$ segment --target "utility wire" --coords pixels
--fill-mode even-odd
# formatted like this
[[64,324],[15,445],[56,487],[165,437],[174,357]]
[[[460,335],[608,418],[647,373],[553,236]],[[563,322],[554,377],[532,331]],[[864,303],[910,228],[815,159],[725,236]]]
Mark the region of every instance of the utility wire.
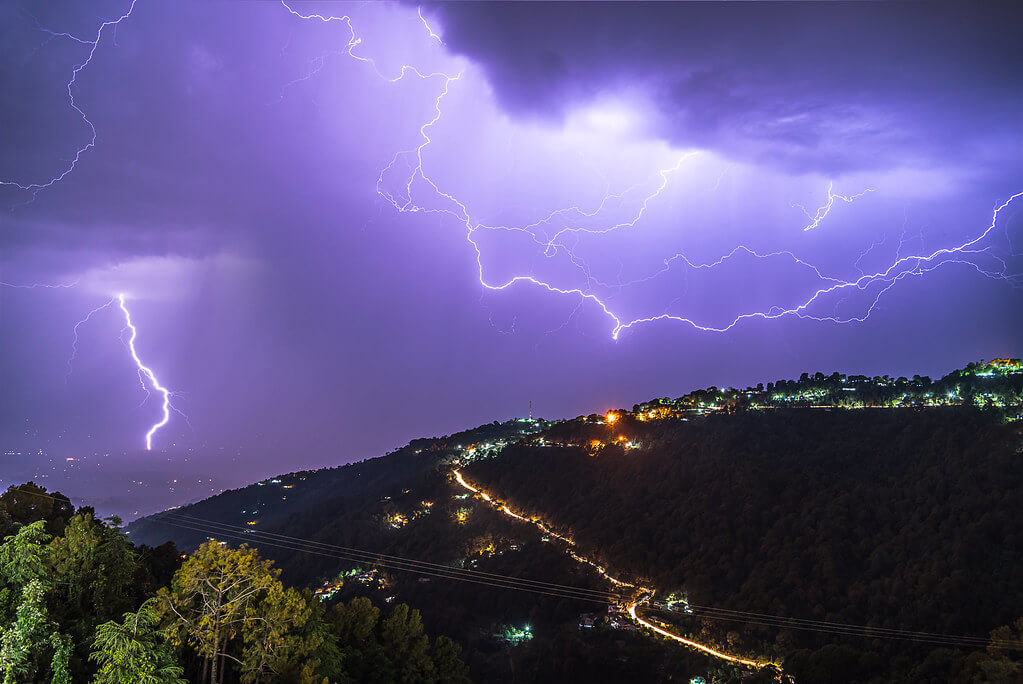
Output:
[[[624,595],[611,591],[599,591],[493,573],[482,573],[398,556],[381,554],[284,535],[268,533],[194,517],[170,513],[154,517],[174,526],[222,536],[357,562],[372,562],[383,567],[497,587],[515,589],[565,598],[602,602]],[[1023,642],[970,636],[875,627],[780,616],[690,604],[703,617],[717,620],[796,629],[836,635],[905,640],[974,648],[992,646],[1010,649],[1023,649]]]
[[[353,562],[369,563],[397,571],[416,572],[423,575],[493,587],[523,591],[559,598],[601,603],[606,603],[611,598],[624,598],[623,594],[613,591],[601,591],[525,578],[453,567],[421,560],[324,543],[303,538],[267,532],[177,513],[173,510],[153,515],[152,520],[175,527],[273,547]],[[992,639],[982,637],[876,627],[781,616],[690,604],[701,618],[792,629],[844,636],[905,640],[968,648],[983,648],[989,646],[1007,649],[1023,649],[1023,641]],[[27,494],[67,503],[52,496],[15,488],[14,493]]]

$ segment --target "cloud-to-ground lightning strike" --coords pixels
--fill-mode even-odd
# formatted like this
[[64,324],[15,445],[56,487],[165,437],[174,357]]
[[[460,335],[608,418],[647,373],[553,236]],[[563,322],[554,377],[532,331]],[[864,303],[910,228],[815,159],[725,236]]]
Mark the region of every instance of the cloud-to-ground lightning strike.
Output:
[[131,0],[130,5],[118,18],[103,21],[99,26],[95,36],[91,41],[65,32],[58,32],[40,27],[41,31],[49,34],[53,37],[66,38],[89,47],[84,60],[74,66],[66,86],[69,107],[75,112],[89,129],[90,135],[88,142],[79,146],[67,164],[60,172],[46,180],[25,182],[0,179],[0,187],[5,186],[12,187],[31,193],[31,202],[41,190],[48,188],[61,181],[74,170],[83,154],[95,146],[97,139],[97,128],[77,103],[74,92],[78,76],[90,63],[103,37],[105,31],[111,26],[115,27],[130,16],[134,10],[137,0]]
[[[705,332],[724,332],[749,319],[774,319],[791,316],[823,322],[843,323],[862,322],[875,310],[882,296],[899,281],[908,276],[920,276],[945,264],[957,263],[971,266],[987,277],[1009,279],[1006,274],[983,269],[964,256],[990,250],[975,247],[995,229],[1000,212],[1021,196],[1023,192],[1014,194],[994,209],[989,226],[974,237],[955,247],[938,249],[928,254],[896,257],[887,268],[849,280],[823,274],[821,270],[789,251],[761,253],[741,244],[717,260],[698,264],[679,253],[664,261],[664,268],[642,280],[647,280],[669,269],[673,261],[680,261],[694,269],[711,269],[740,253],[759,259],[784,256],[813,271],[823,284],[800,303],[793,306],[773,306],[767,309],[740,313],[724,325],[705,325],[689,317],[665,313],[625,320],[613,312],[605,300],[590,290],[579,287],[560,287],[528,274],[516,275],[503,282],[491,282],[486,277],[482,250],[475,235],[479,230],[500,230],[526,233],[544,249],[544,256],[551,257],[562,249],[584,274],[591,287],[595,283],[585,263],[575,257],[570,246],[559,240],[566,233],[607,233],[623,227],[634,227],[643,216],[649,203],[663,191],[668,182],[668,175],[696,152],[687,152],[675,166],[658,172],[662,181],[653,192],[644,197],[632,219],[596,229],[573,226],[559,230],[551,237],[544,237],[535,232],[538,227],[549,224],[555,216],[570,215],[591,218],[599,214],[609,199],[626,194],[607,195],[595,211],[586,212],[578,207],[555,210],[542,219],[523,227],[486,225],[476,221],[465,203],[441,189],[424,171],[423,152],[432,142],[429,132],[442,118],[442,103],[453,83],[461,79],[461,74],[424,73],[412,66],[404,65],[397,77],[389,78],[377,71],[382,78],[395,83],[410,72],[421,78],[441,78],[442,84],[434,103],[434,116],[420,126],[421,143],[414,149],[397,152],[379,174],[377,185],[378,194],[400,213],[437,213],[450,216],[463,225],[467,241],[475,252],[480,286],[486,290],[502,291],[518,283],[529,283],[552,293],[578,297],[580,302],[591,301],[612,321],[611,335],[616,341],[622,332],[641,324],[662,321],[679,322]],[[845,290],[864,291],[875,285],[878,290],[863,315],[842,317],[812,314],[809,309],[828,295]],[[356,36],[350,17],[297,12],[283,0],[284,8],[300,19],[343,23],[349,32],[347,55],[376,67],[372,59],[353,54],[351,49],[362,41]],[[835,194],[832,182],[827,189],[827,202],[812,214],[800,205],[794,205],[802,210],[809,222],[802,230],[807,231],[817,228],[838,200],[849,203],[875,190],[868,189],[854,195]],[[402,160],[408,160],[411,168],[398,193],[388,190],[384,178]],[[449,203],[451,207],[431,208],[413,200],[413,187],[418,181],[430,187],[435,201]],[[444,42],[423,19],[424,25],[432,38]]]
[[[0,187],[11,187],[32,193],[30,202],[34,200],[39,192],[60,182],[74,171],[83,154],[95,146],[98,138],[96,127],[76,101],[75,90],[78,76],[91,62],[107,29],[118,25],[130,16],[135,8],[137,0],[131,0],[126,10],[118,17],[100,22],[93,40],[85,39],[67,32],[58,32],[39,26],[40,30],[54,38],[64,38],[89,47],[85,59],[74,66],[66,86],[68,105],[89,129],[89,140],[78,147],[65,167],[58,173],[45,180],[26,182],[0,178]],[[72,350],[67,362],[66,383],[73,371],[73,362],[77,355],[80,327],[91,319],[93,315],[117,302],[124,315],[126,327],[130,332],[127,344],[131,356],[136,366],[143,389],[150,393],[150,387],[162,395],[162,418],[150,428],[145,436],[146,450],[151,450],[153,437],[157,431],[168,423],[172,409],[180,413],[170,402],[171,391],[160,384],[153,371],[142,362],[135,347],[137,331],[133,323],[123,294],[119,294],[103,304],[89,311],[84,318],[76,322],[73,328]],[[51,284],[41,283],[21,284],[0,282],[0,286],[21,289],[63,289],[75,287],[78,281],[67,283]]]
[[172,409],[188,421],[187,416],[171,404],[172,391],[160,384],[152,370],[141,361],[135,346],[137,331],[126,304],[125,294],[119,294],[91,310],[73,326],[72,350],[67,362],[67,370],[65,374],[65,384],[73,373],[73,363],[78,354],[79,329],[101,311],[109,308],[116,303],[124,316],[125,325],[122,332],[127,331],[129,335],[125,343],[136,367],[140,384],[148,399],[154,390],[162,395],[162,418],[150,428],[146,435],[146,449],[152,451],[152,439],[156,432],[169,422],[169,414]]
[[811,215],[807,209],[801,204],[793,204],[792,206],[801,210],[809,222],[803,229],[805,231],[813,230],[819,226],[823,220],[830,212],[836,200],[840,200],[847,203],[851,203],[869,193],[875,191],[872,189],[867,189],[859,193],[852,195],[845,195],[837,194],[833,192],[834,183],[830,181],[827,192],[827,200],[825,204],[817,208],[815,214]]
[[126,342],[131,356],[137,367],[139,378],[145,390],[149,391],[149,386],[162,395],[162,417],[158,422],[152,425],[146,434],[145,438],[147,450],[152,450],[152,440],[155,433],[169,422],[171,406],[170,400],[171,396],[170,390],[160,384],[153,371],[142,362],[138,355],[135,345],[137,331],[131,319],[130,313],[127,307],[124,294],[118,294],[116,298],[124,315],[126,328],[131,332]]

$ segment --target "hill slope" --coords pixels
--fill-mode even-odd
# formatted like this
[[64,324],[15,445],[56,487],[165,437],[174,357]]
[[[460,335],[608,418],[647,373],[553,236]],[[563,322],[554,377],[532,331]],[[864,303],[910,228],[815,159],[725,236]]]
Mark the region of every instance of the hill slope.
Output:
[[[663,616],[677,630],[736,652],[779,659],[798,681],[1016,681],[1023,669],[1011,653],[956,641],[943,644],[856,637],[830,631],[799,630],[750,618],[723,620],[717,609],[886,628],[983,637],[1023,615],[1023,522],[1017,512],[1023,496],[1023,438],[1017,413],[1023,375],[1016,364],[1007,373],[973,364],[938,381],[814,375],[743,391],[713,388],[620,411],[555,423],[516,421],[486,426],[446,438],[416,441],[391,455],[336,469],[283,476],[176,511],[196,518],[250,526],[252,543],[265,545],[295,584],[328,582],[340,597],[365,594],[383,602],[397,596],[420,608],[432,624],[462,641],[474,678],[483,681],[555,681],[581,675],[595,681],[625,676],[660,682],[696,675],[738,681],[743,675],[710,658],[621,629],[580,630],[581,612],[596,609],[572,600],[455,582],[395,567],[379,555],[371,557],[276,548],[262,533],[398,556],[599,591],[609,587],[597,574],[575,563],[536,529],[502,514],[451,481],[456,463],[469,478],[519,511],[542,519],[575,539],[579,549],[617,573],[687,597],[696,614]],[[171,537],[187,547],[207,538],[211,528],[182,529],[153,517],[132,524],[132,536],[152,544]],[[1021,640],[1022,622],[999,638]]]
[[[1023,616],[1023,522],[1018,513],[1023,496],[1023,438],[1018,424],[1004,424],[999,415],[958,408],[918,410],[817,411],[797,410],[717,416],[689,423],[638,423],[625,414],[614,424],[614,433],[643,441],[643,448],[628,451],[613,445],[596,451],[525,444],[507,449],[500,457],[469,465],[467,475],[521,511],[553,521],[609,566],[652,581],[664,591],[685,591],[694,604],[749,612],[929,632],[984,635]],[[776,645],[787,658],[787,669],[796,673],[843,672],[854,681],[881,678],[948,681],[950,670],[917,670],[936,649],[898,642],[837,639],[842,649],[825,648],[836,636],[700,618],[700,610],[689,626],[696,631],[735,631],[734,642],[752,641]],[[583,443],[609,435],[609,425],[566,423],[550,431],[550,440]]]

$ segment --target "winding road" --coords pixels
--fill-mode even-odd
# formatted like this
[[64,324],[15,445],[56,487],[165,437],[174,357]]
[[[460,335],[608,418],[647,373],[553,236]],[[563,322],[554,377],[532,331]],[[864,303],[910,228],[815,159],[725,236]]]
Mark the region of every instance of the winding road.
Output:
[[567,553],[577,562],[591,566],[615,586],[635,589],[639,595],[629,603],[627,610],[631,618],[638,624],[656,633],[714,657],[732,663],[757,668],[778,665],[767,661],[750,659],[728,654],[677,634],[652,623],[638,614],[638,608],[643,604],[648,602],[654,593],[654,589],[638,585],[621,579],[612,575],[600,564],[579,554],[576,550],[575,540],[555,532],[547,525],[539,519],[527,517],[512,510],[505,504],[495,499],[483,489],[468,482],[456,467],[452,472],[455,480],[459,485],[478,496],[499,511],[520,521],[532,524],[548,535],[555,538],[568,545]]

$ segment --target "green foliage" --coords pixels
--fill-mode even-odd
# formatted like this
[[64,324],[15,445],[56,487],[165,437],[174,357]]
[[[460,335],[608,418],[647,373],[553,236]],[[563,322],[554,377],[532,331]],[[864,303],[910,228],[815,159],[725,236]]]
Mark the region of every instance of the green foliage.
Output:
[[6,583],[18,586],[24,585],[34,580],[41,580],[47,576],[52,552],[48,545],[52,537],[45,531],[45,521],[40,520],[24,526],[14,535],[6,537],[0,549],[0,576]]
[[144,602],[138,611],[125,613],[121,622],[110,621],[97,626],[91,660],[100,667],[93,684],[119,684],[123,682],[136,682],[140,684],[184,684],[183,670],[178,664],[172,650],[159,627],[160,616],[157,599],[151,598]]
[[324,636],[317,629],[306,629],[313,615],[307,597],[296,589],[286,588],[279,582],[274,582],[256,604],[248,608],[242,632],[243,646],[240,667],[243,682],[257,681],[266,674],[279,675],[304,662],[323,642]]
[[462,684],[468,681],[468,670],[458,656],[460,648],[449,637],[440,636],[432,644],[425,633],[419,611],[402,604],[396,605],[390,615],[382,620],[380,611],[366,597],[356,597],[347,604],[336,604],[330,612],[329,618],[340,647],[345,656],[344,662],[347,675],[357,682],[433,683]]
[[61,535],[66,521],[74,514],[74,508],[67,497],[57,492],[47,493],[46,489],[30,482],[20,485],[11,485],[4,494],[0,495],[0,537],[13,533],[17,527],[39,521],[45,521],[47,531],[52,535]]
[[353,644],[365,643],[371,638],[379,620],[380,611],[368,598],[359,597],[354,599],[345,606],[340,604],[334,607],[332,614],[335,630],[344,643]]
[[469,684],[468,668],[459,658],[461,647],[449,637],[441,635],[437,637],[431,649],[431,656],[434,666],[434,680],[440,684]]
[[314,630],[306,628],[312,614],[306,597],[294,589],[285,589],[278,579],[279,570],[248,546],[232,549],[215,542],[209,542],[198,549],[175,574],[169,590],[161,590],[159,595],[175,644],[192,646],[209,663],[209,682],[220,682],[224,674],[219,664],[225,659],[237,664],[244,682],[258,681],[264,675],[279,674],[304,662],[321,644],[324,638]]
[[72,651],[72,641],[71,637],[55,632],[50,637],[50,643],[53,649],[53,654],[50,665],[51,673],[51,680],[52,684],[70,684],[72,680],[69,667],[69,663]]
[[99,623],[113,618],[138,603],[133,584],[138,565],[134,551],[121,530],[115,518],[105,525],[94,519],[90,512],[72,517],[66,525],[63,536],[55,538],[51,545],[52,581],[56,618],[75,625],[73,634],[78,641],[86,643]]
[[[310,593],[283,586],[274,563],[245,546],[235,549],[216,543],[204,544],[180,566],[174,545],[136,550],[121,531],[119,520],[97,521],[89,509],[70,517],[70,502],[42,508],[60,513],[59,533],[54,539],[49,531],[52,522],[38,517],[32,486],[8,489],[0,523],[11,532],[0,547],[0,667],[5,683],[49,681],[56,684],[90,680],[98,684],[129,682],[164,684],[280,681],[307,684],[347,684],[354,680],[345,669],[348,661],[362,663],[377,682],[461,682],[465,671],[453,641],[437,641],[431,646],[417,611],[401,606],[384,621],[369,601],[359,603],[334,623]],[[171,585],[151,596],[154,577],[168,578]],[[179,664],[177,648],[189,669]],[[135,612],[124,610],[143,602]],[[446,679],[440,673],[455,673]]]
[[240,549],[232,549],[215,542],[208,542],[199,548],[182,566],[174,576],[169,590],[163,589],[159,594],[163,608],[171,620],[172,638],[177,645],[191,645],[209,664],[211,683],[219,682],[218,669],[220,660],[228,656],[236,662],[240,662],[237,656],[229,653],[231,643],[251,619],[251,610],[273,588],[278,573],[270,561],[260,558],[256,551],[243,545]]
[[[17,608],[15,623],[0,633],[0,670],[4,675],[4,684],[28,680],[38,673],[39,668],[36,662],[44,649],[48,644],[47,634],[51,628],[45,604],[45,588],[41,580],[36,578],[29,581],[22,590],[20,603]],[[60,652],[64,651],[62,642]]]
[[429,657],[429,639],[424,633],[420,613],[404,604],[399,604],[394,609],[391,615],[381,622],[380,629],[381,641],[397,671],[397,681],[404,684],[432,679],[433,662]]

